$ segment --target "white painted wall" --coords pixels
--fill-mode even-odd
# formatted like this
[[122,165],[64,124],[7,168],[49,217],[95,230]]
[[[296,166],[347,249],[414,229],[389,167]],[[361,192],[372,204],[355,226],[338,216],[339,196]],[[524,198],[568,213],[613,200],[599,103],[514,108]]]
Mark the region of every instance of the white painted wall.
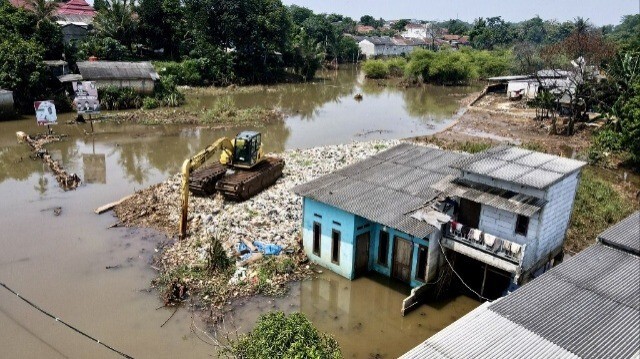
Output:
[[359,44],[360,52],[367,58],[375,56],[375,45],[371,42],[365,39],[365,40],[360,41]]
[[540,231],[536,256],[540,258],[546,255],[554,249],[562,245],[566,235],[578,185],[579,179],[579,172],[576,172],[550,187],[545,198],[548,202],[542,210]]

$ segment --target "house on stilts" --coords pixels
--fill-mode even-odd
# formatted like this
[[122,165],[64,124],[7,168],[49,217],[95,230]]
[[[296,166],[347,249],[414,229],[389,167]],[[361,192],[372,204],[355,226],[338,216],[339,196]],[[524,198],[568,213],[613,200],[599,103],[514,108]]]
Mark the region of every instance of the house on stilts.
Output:
[[545,270],[562,257],[562,249],[583,162],[509,146],[501,146],[473,155],[458,153],[407,143],[403,143],[376,155],[294,188],[294,192],[303,197],[303,247],[310,260],[352,280],[371,271],[405,282],[413,288],[412,293],[403,304],[403,313],[418,303],[429,288],[428,283],[434,281],[447,266],[459,274],[475,293],[487,298],[497,298]]

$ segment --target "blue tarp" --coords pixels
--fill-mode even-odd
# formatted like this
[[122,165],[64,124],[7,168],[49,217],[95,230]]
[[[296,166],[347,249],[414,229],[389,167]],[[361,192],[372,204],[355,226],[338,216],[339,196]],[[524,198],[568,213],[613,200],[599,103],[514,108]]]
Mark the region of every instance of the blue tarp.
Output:
[[[281,246],[274,244],[266,244],[262,242],[258,241],[254,241],[253,244],[259,252],[265,255],[279,255],[282,250]],[[237,250],[241,253],[250,249],[241,241],[237,244]],[[245,260],[245,257],[248,258],[250,257],[252,253],[247,253],[241,257],[241,260]]]

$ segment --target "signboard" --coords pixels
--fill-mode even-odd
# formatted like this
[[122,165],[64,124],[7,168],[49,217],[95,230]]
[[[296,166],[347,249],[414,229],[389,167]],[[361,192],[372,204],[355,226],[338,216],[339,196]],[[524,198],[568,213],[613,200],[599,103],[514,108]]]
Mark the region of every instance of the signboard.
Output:
[[43,125],[41,126],[48,125],[57,124],[57,118],[56,109],[53,101],[49,100],[43,101],[35,101],[34,106],[36,113],[36,118],[38,125]]
[[76,107],[78,114],[96,114],[100,112],[100,105],[98,97],[98,90],[94,81],[82,81],[80,82],[72,82],[74,92],[75,92],[74,104]]

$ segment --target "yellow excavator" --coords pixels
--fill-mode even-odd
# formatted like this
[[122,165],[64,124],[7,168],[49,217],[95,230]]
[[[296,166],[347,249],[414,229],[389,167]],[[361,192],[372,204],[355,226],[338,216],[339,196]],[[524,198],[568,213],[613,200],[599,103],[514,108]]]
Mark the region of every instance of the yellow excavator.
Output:
[[[229,199],[239,201],[245,200],[260,192],[275,182],[281,176],[285,163],[283,159],[272,157],[264,157],[260,132],[252,131],[242,131],[233,140],[225,137],[219,139],[192,157],[185,160],[182,166],[181,205],[180,238],[185,238],[187,231],[188,206],[190,191],[197,195],[206,196],[219,192]],[[221,151],[219,162],[197,171],[202,166],[219,151]]]

